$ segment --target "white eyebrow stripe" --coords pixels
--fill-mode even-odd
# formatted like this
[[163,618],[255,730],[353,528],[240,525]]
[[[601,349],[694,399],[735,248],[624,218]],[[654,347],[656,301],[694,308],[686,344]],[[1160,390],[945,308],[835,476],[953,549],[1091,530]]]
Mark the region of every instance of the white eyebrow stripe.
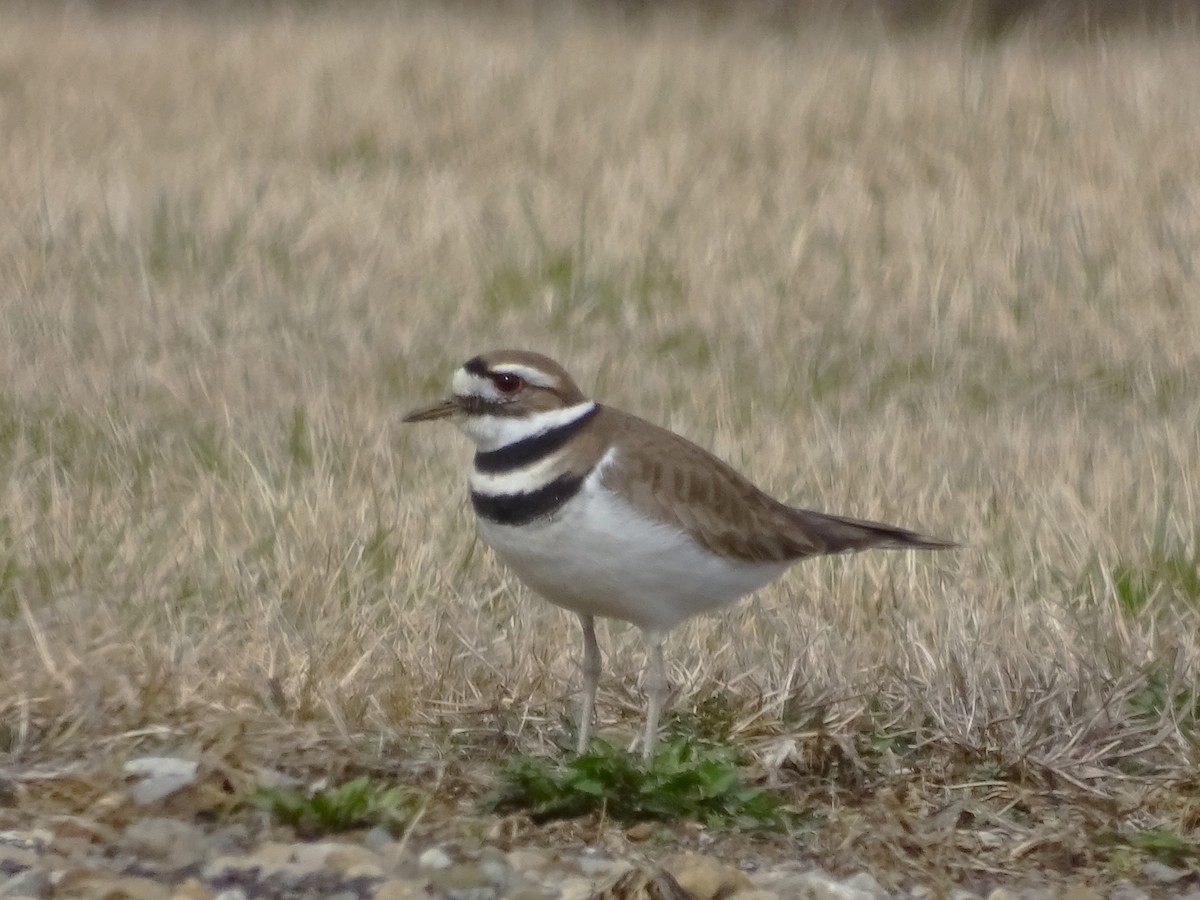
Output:
[[517,363],[503,363],[491,367],[491,371],[502,373],[518,375],[530,384],[547,388],[553,388],[557,386],[557,382],[538,369]]
[[473,374],[460,367],[455,373],[452,380],[452,392],[456,397],[473,396],[494,399],[499,399],[499,394],[489,379]]

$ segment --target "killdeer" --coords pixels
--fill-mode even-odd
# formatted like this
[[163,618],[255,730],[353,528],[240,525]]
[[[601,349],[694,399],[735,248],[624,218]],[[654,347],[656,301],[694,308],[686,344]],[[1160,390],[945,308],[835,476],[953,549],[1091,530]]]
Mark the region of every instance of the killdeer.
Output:
[[867,549],[944,549],[955,545],[901,528],[792,507],[767,495],[718,458],[673,432],[587,398],[562,366],[540,353],[502,349],[473,357],[454,373],[450,398],[405,415],[404,422],[450,419],[476,444],[470,480],[470,497],[483,539],[526,585],[551,602],[577,614],[582,627],[584,692],[578,736],[579,753],[588,746],[602,659],[593,624],[597,615],[631,622],[643,632],[647,648],[647,712],[642,749],[646,759],[653,755],[660,717],[668,692],[662,644],[669,631],[690,617],[725,606],[767,584],[795,562],[811,556]]

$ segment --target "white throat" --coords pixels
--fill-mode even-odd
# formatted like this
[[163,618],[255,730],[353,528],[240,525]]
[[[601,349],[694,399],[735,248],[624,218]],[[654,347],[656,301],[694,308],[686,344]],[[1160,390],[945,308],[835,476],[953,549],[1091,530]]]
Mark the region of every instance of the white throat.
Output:
[[594,401],[585,401],[575,405],[559,409],[543,411],[526,416],[516,416],[470,415],[458,421],[459,427],[475,444],[480,452],[490,452],[557,427],[571,423],[595,409]]

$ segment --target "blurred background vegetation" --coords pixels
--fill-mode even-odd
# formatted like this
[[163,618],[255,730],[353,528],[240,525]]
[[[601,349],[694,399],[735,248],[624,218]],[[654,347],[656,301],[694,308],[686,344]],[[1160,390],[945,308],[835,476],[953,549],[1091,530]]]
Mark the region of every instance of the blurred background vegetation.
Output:
[[[554,13],[575,6],[608,8],[620,14],[632,16],[670,14],[705,17],[717,20],[753,20],[784,27],[801,27],[819,21],[892,30],[901,33],[931,29],[954,29],[971,38],[986,41],[1002,39],[1014,33],[1035,34],[1064,39],[1096,39],[1117,30],[1197,27],[1200,23],[1200,3],[1195,0],[451,0],[447,2],[408,3],[399,5],[453,6],[492,11],[503,5],[516,11]],[[201,10],[218,6],[232,12],[296,6],[333,12],[348,5],[317,0],[168,0],[158,5]],[[96,7],[106,9],[145,8],[146,0],[95,0]],[[384,7],[398,4],[364,0]]]

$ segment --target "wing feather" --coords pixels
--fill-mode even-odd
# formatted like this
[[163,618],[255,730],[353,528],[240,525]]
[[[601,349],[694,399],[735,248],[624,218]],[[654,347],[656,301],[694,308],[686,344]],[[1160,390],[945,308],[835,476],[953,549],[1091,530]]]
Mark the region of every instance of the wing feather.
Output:
[[790,507],[774,499],[708,451],[670,431],[612,408],[601,408],[616,454],[600,476],[605,487],[625,493],[634,508],[646,516],[674,524],[709,551],[750,563],[795,561],[809,556],[879,547],[888,548],[941,549],[955,545],[893,526]]

